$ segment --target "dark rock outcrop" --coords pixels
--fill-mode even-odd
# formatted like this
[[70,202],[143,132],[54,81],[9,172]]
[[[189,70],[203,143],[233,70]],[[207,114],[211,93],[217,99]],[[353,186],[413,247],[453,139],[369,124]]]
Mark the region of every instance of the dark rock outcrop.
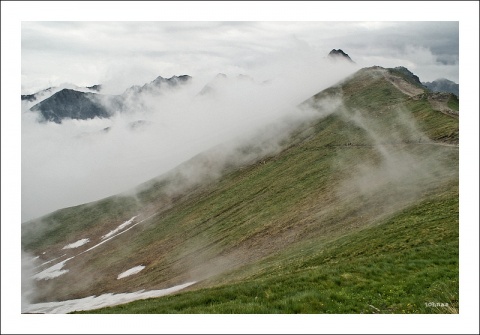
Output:
[[110,114],[101,102],[97,94],[81,92],[69,89],[63,89],[32,107],[30,111],[39,111],[42,117],[42,121],[51,121],[57,123],[61,123],[63,119],[69,118],[72,119],[80,119],[82,120],[96,118],[94,117],[106,118],[110,116]]
[[335,61],[340,60],[345,60],[349,62],[354,63],[354,61],[350,58],[348,54],[346,54],[343,50],[339,49],[338,50],[334,49],[333,50],[332,49],[328,55],[328,58]]
[[419,77],[414,74],[409,70],[405,67],[401,66],[390,69],[388,70],[391,72],[395,72],[395,71],[402,75],[407,81],[417,86],[423,87],[423,85],[420,81]]
[[95,85],[87,87],[85,88],[95,91],[100,92],[102,88],[102,85],[98,84],[96,85]]
[[35,94],[31,94],[27,95],[21,95],[21,100],[24,101],[35,101],[36,99],[36,98]]

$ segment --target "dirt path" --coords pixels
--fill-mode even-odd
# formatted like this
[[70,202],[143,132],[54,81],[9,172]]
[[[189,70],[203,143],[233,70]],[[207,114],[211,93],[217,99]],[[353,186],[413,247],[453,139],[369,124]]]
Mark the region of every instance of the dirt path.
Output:
[[327,147],[369,147],[371,148],[376,147],[379,145],[386,146],[390,146],[411,145],[434,145],[439,146],[452,147],[459,148],[459,144],[454,144],[439,142],[400,142],[396,143],[390,143],[368,144],[355,144],[351,143],[335,145],[327,145]]
[[409,83],[403,79],[393,75],[389,74],[388,71],[385,71],[384,74],[385,79],[391,83],[399,90],[405,94],[411,97],[424,93],[424,90]]

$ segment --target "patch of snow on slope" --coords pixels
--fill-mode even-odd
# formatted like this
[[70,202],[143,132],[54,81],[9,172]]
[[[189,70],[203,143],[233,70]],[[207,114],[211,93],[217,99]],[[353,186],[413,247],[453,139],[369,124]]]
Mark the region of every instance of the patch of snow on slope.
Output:
[[146,267],[142,265],[138,265],[140,266],[137,266],[125,271],[118,275],[117,279],[119,279],[135,274],[140,272],[141,271]]
[[137,300],[158,297],[170,294],[194,284],[196,282],[190,282],[183,284],[165,289],[148,291],[141,290],[136,292],[115,294],[109,293],[98,296],[92,296],[84,298],[57,302],[51,302],[32,304],[27,306],[21,313],[43,313],[62,314],[77,311],[94,309],[121,304]]
[[[79,254],[80,255],[87,252],[92,250],[106,242],[126,232],[142,222],[146,221],[157,214],[159,213],[154,213],[148,217],[132,225],[128,228],[124,230],[121,231],[115,235],[111,236],[110,237],[105,239],[99,243],[84,251]],[[136,217],[135,215],[134,219]]]
[[70,270],[62,270],[62,269],[66,262],[75,257],[71,257],[67,259],[48,268],[34,275],[33,278],[37,280],[42,280],[42,279],[46,280],[54,278],[64,274],[65,273],[69,271]]
[[115,229],[106,234],[107,235],[102,236],[102,239],[105,239],[115,234],[123,229],[129,225],[132,224],[133,220],[138,216],[135,216],[130,219],[126,221],[120,225]]
[[[37,268],[52,262],[56,260],[65,256],[67,255],[65,254],[63,254],[63,255],[50,260],[43,263],[36,267]],[[44,252],[43,254],[45,254]]]
[[67,245],[62,248],[64,249],[70,249],[79,247],[89,242],[90,240],[89,238],[85,238],[80,240],[79,240],[73,243]]

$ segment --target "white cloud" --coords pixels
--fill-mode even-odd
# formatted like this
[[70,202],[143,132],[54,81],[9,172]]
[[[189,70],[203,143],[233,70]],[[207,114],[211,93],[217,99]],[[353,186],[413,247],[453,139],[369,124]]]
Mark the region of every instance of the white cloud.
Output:
[[[22,113],[22,222],[61,208],[81,204],[126,191],[151,178],[157,177],[196,155],[215,146],[228,144],[230,150],[270,124],[280,124],[285,116],[290,115],[293,121],[311,116],[297,111],[296,106],[316,93],[340,80],[359,68],[348,64],[331,63],[325,59],[310,60],[302,52],[277,56],[269,66],[268,74],[277,74],[268,84],[251,79],[238,79],[235,73],[220,84],[212,94],[197,96],[207,82],[193,78],[190,83],[173,90],[163,90],[157,95],[144,94],[140,99],[127,100],[128,111],[115,115],[109,119],[77,120],[64,120],[61,125],[50,122],[39,124],[34,113],[27,110]],[[137,129],[132,129],[132,123],[140,120],[148,121]],[[271,134],[274,139],[285,134]],[[109,127],[108,133],[102,130]]]

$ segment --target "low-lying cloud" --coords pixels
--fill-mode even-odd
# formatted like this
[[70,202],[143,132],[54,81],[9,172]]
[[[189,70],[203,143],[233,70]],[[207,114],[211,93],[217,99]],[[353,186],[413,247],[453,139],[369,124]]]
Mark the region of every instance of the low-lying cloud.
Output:
[[[370,149],[378,157],[363,161],[359,156],[357,165],[350,173],[350,177],[344,180],[337,192],[340,198],[357,202],[360,196],[365,202],[361,212],[383,216],[395,212],[413,203],[444,183],[448,183],[458,177],[458,167],[449,160],[447,150],[440,150],[446,146],[452,147],[451,155],[458,154],[454,145],[434,142],[420,130],[410,113],[400,106],[387,110],[391,115],[391,129],[385,126],[385,122],[379,122],[374,118],[365,116],[366,111],[352,110],[342,114],[345,119],[351,121],[366,134],[367,143],[354,143],[353,145],[363,146]],[[337,163],[343,164],[340,158]]]
[[309,73],[306,68],[294,69],[283,64],[278,64],[280,76],[265,82],[246,77],[227,74],[227,78],[218,84],[213,77],[209,78],[213,89],[204,94],[199,94],[208,82],[205,78],[193,78],[190,83],[171,89],[163,88],[156,94],[145,94],[126,100],[126,109],[121,112],[111,111],[115,114],[110,119],[64,120],[60,125],[52,122],[38,123],[36,113],[28,111],[26,103],[22,112],[22,223],[58,209],[92,201],[128,190],[147,180],[159,176],[198,154],[214,147],[223,146],[214,160],[220,160],[233,156],[234,149],[256,137],[259,133],[258,142],[273,146],[260,151],[262,155],[277,150],[273,144],[279,142],[267,140],[270,136],[280,138],[300,122],[314,116],[311,111],[298,109],[297,105],[316,93],[349,75],[357,69],[354,65],[331,63],[324,59],[318,59]]

